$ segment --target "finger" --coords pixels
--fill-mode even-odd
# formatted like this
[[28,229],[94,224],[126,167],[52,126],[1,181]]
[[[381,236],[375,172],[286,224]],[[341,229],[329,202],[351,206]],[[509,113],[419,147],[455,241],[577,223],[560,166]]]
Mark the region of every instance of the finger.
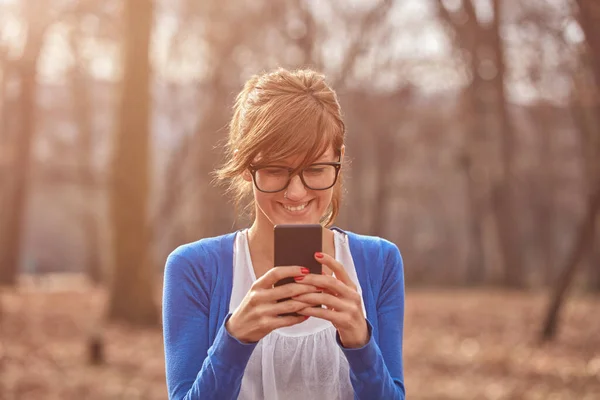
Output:
[[284,327],[296,325],[297,324],[305,321],[308,317],[309,316],[281,316],[283,317],[279,317],[273,318],[272,326],[272,330]]
[[324,308],[312,307],[307,307],[296,312],[299,314],[306,316],[320,318],[331,322],[335,327],[344,326],[344,321],[349,320],[344,313]]
[[292,299],[294,300],[312,305],[316,305],[321,304],[325,306],[330,309],[334,309],[337,311],[343,311],[350,310],[353,304],[346,301],[341,298],[327,294],[321,293],[308,293],[296,296]]
[[323,293],[331,295],[337,297],[338,295],[338,294],[334,292],[324,288],[318,287],[316,287],[316,292],[319,293]]
[[343,282],[343,283],[352,288],[356,289],[356,285],[352,281],[346,271],[342,264],[329,255],[324,253],[317,252],[315,255],[315,259],[319,262],[329,267],[335,274],[336,278]]
[[256,281],[253,285],[254,288],[260,288],[265,289],[272,288],[275,283],[282,279],[287,278],[298,276],[302,276],[308,274],[309,270],[307,268],[299,266],[278,266],[271,269]]
[[265,307],[265,314],[272,316],[277,316],[282,314],[293,313],[298,311],[304,308],[313,306],[311,304],[305,303],[301,301],[293,299],[283,301],[275,304],[271,304]]
[[264,302],[274,302],[281,299],[293,297],[302,294],[315,292],[319,291],[315,286],[306,284],[291,283],[288,284],[265,290],[261,293]]
[[337,278],[325,275],[309,274],[300,281],[298,281],[299,284],[303,284],[310,285],[315,287],[324,289],[334,294],[344,297],[352,299],[356,298],[358,293],[355,288],[350,287],[339,280]]

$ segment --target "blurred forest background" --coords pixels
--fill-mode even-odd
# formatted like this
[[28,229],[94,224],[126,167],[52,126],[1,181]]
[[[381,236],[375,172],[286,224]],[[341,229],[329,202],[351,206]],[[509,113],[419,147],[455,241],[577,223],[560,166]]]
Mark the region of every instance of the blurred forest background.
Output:
[[404,364],[410,399],[600,399],[600,2],[595,0],[292,0],[288,1],[0,0],[0,377],[0,399],[166,399],[160,320],[161,275],[166,255],[178,245],[246,226],[209,175],[222,161],[222,146],[235,95],[249,76],[278,67],[312,67],[325,73],[338,93],[348,129],[344,203],[336,226],[359,233],[383,236],[395,242],[403,253],[407,291]]

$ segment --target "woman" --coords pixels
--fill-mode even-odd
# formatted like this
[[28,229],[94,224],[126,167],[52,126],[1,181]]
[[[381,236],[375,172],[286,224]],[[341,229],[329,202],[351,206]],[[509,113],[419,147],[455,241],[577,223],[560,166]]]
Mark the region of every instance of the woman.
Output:
[[[359,235],[330,227],[338,214],[342,189],[340,173],[343,168],[345,129],[336,95],[321,75],[309,70],[290,71],[280,70],[251,78],[237,98],[230,126],[227,163],[216,173],[220,179],[228,182],[239,207],[249,196],[254,213],[251,228],[180,246],[167,259],[164,284],[163,311],[167,385],[170,399],[381,399],[404,399],[402,348],[404,305],[403,261],[396,246],[383,239]],[[323,275],[310,274],[300,266],[273,266],[273,227],[277,224],[316,224],[323,224],[323,252],[315,254],[315,259],[323,265]],[[274,283],[285,277],[294,277],[295,283],[274,287]],[[296,311],[300,316],[277,316]]]

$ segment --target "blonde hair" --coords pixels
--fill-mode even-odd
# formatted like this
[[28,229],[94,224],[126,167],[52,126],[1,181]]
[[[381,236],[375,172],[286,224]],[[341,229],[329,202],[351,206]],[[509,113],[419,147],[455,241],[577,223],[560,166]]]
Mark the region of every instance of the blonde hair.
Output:
[[[336,155],[340,156],[345,136],[345,126],[342,119],[340,106],[335,92],[326,82],[323,75],[308,69],[290,71],[281,68],[271,72],[251,77],[236,98],[233,116],[230,123],[228,141],[226,145],[226,163],[214,173],[219,181],[228,183],[228,192],[234,196],[237,211],[252,193],[252,183],[243,179],[242,175],[258,157],[261,164],[269,164],[297,154],[306,154],[296,171],[311,164],[325,153],[331,145]],[[338,215],[341,202],[341,173],[335,186],[331,203],[321,222],[324,226],[330,226]],[[251,198],[246,208],[254,206]]]

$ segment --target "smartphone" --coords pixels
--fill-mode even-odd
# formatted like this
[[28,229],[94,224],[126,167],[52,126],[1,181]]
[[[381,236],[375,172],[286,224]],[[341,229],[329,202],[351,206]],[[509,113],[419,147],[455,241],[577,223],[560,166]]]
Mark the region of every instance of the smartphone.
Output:
[[[274,226],[274,262],[275,266],[300,266],[308,268],[311,273],[318,274],[322,274],[322,265],[316,261],[314,254],[317,252],[322,252],[322,235],[323,229],[321,225],[317,224],[285,224]],[[286,278],[275,283],[275,287],[295,282],[293,278]],[[299,316],[296,312],[292,313],[280,314],[286,316],[288,315]],[[279,299],[278,302],[289,300],[290,298]]]

